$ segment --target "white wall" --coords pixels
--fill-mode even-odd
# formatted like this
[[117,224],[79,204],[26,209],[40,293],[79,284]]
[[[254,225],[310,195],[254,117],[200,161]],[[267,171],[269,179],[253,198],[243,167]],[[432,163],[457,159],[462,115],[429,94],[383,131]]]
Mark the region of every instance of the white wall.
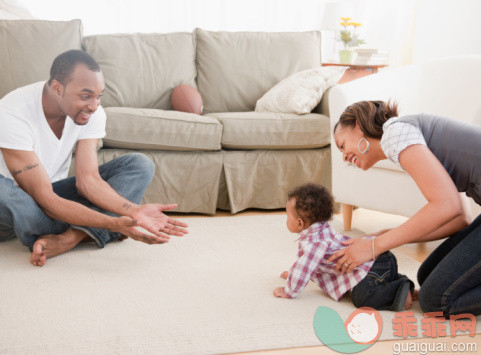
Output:
[[53,20],[66,20],[79,17],[83,23],[84,35],[105,33],[158,32],[166,32],[191,31],[197,27],[209,30],[244,31],[298,31],[320,29],[320,23],[324,1],[320,0],[146,0],[87,0],[77,1],[55,0],[20,0],[37,18]]
[[[293,31],[318,30],[322,28],[322,20],[326,2],[342,2],[349,11],[342,16],[348,17],[353,16],[355,20],[364,23],[361,29],[362,37],[368,41],[364,47],[386,49],[391,52],[390,64],[394,66],[409,64],[411,59],[412,27],[405,25],[412,23],[414,18],[414,8],[416,0],[243,0],[87,0],[77,1],[55,0],[19,0],[36,18],[52,20],[66,20],[77,18],[82,20],[85,35],[108,33],[163,32],[192,31],[196,26],[207,30],[244,31]],[[334,48],[333,33],[325,31],[322,46],[324,60],[339,57]],[[386,27],[387,21],[391,25]]]
[[414,35],[414,31],[416,4],[420,0],[356,0],[354,16],[362,23],[361,30],[363,37],[369,44],[364,47],[383,49],[389,51],[389,63],[391,67],[405,65],[411,63],[411,52]]
[[481,54],[481,0],[417,0],[415,33],[413,47],[413,63],[421,62],[437,58],[454,55],[467,54]]

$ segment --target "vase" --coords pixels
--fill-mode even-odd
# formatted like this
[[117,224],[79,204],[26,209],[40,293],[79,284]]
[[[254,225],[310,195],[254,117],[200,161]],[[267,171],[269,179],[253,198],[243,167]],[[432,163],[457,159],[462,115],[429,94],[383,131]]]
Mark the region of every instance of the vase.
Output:
[[350,64],[353,62],[354,52],[355,51],[349,50],[339,50],[339,53],[340,63],[345,64]]

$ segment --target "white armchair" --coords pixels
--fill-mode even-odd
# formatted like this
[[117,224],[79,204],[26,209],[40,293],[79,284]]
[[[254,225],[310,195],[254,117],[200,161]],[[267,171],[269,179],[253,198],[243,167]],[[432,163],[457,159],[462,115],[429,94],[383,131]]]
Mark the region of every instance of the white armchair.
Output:
[[[355,102],[365,100],[384,100],[393,99],[399,104],[399,116],[416,113],[432,113],[473,123],[481,124],[481,55],[470,55],[445,58],[430,62],[388,70],[344,84],[338,85],[331,89],[329,95],[329,106],[332,128],[336,124],[345,108]],[[379,162],[371,169],[364,171],[343,161],[342,156],[331,137],[332,165],[332,189],[335,200],[343,205],[344,228],[349,231],[353,205],[375,210],[409,217],[418,211],[426,202],[413,180],[403,171],[387,160]],[[478,215],[481,209],[471,200],[472,213]]]

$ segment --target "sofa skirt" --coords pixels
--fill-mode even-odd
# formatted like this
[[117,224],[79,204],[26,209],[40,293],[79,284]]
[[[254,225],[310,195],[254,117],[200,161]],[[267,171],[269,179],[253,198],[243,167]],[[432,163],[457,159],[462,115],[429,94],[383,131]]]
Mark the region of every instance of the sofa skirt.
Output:
[[[178,203],[178,208],[174,211],[188,213],[215,214],[217,208],[235,213],[248,208],[273,209],[285,208],[288,191],[297,185],[307,182],[319,183],[331,190],[331,156],[329,147],[318,149],[294,150],[246,150],[242,151],[226,150],[209,152],[205,151],[195,151],[191,152],[175,151],[139,150],[155,163],[156,169],[154,177],[141,203]],[[100,149],[98,153],[99,165],[133,151],[122,149]],[[70,170],[70,176],[74,171],[74,162]]]
[[220,185],[217,207],[236,213],[248,208],[273,209],[285,208],[288,192],[297,185],[308,182],[314,182],[325,186],[331,191],[331,160],[330,147],[318,149],[294,150],[270,150],[222,151],[223,159],[223,167]]
[[[144,196],[142,203],[158,203],[162,204],[177,203],[179,207],[174,211],[196,213],[215,214],[216,208],[219,184],[222,167],[222,151],[203,152],[156,151],[152,150],[139,150],[135,152],[143,153],[154,162],[156,169],[154,177]],[[118,149],[101,149],[98,153],[99,164],[102,164],[133,151]]]

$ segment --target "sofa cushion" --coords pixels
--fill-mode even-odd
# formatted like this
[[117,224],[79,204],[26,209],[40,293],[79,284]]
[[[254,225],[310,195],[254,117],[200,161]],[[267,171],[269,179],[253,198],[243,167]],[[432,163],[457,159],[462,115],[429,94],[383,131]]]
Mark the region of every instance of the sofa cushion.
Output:
[[143,109],[119,107],[112,107],[104,109],[107,115],[106,136],[103,141],[105,147],[114,148],[137,149],[166,150],[190,151],[201,150],[219,150],[222,132],[222,126],[219,121],[214,118],[201,116],[189,113],[151,109]]
[[316,31],[291,33],[241,32],[211,32],[195,29],[198,74],[197,81],[198,88],[204,100],[204,112],[208,113],[217,112],[230,112],[253,111],[257,100],[282,79],[300,71],[321,65],[320,32]]
[[171,33],[169,34],[142,34],[120,35],[98,35],[85,37],[83,41],[84,49],[97,60],[103,72],[106,86],[102,101],[103,107],[126,107],[153,108],[167,110],[172,109],[170,98],[173,88],[180,84],[186,84],[196,87],[195,80],[196,73],[195,62],[195,51],[192,33]]
[[293,114],[246,112],[236,112],[232,113],[214,113],[207,115],[219,120],[223,124],[222,147],[232,149],[296,149],[319,148],[330,144],[330,121],[327,116],[316,114],[299,115]]
[[70,49],[81,49],[82,26],[80,20],[64,21],[20,20],[0,20],[0,98],[20,87],[40,81],[48,79],[51,66],[56,56]]
[[320,102],[325,91],[336,84],[341,78],[348,67],[316,67],[299,72],[281,81],[272,88],[257,101],[255,109],[256,112],[273,112],[303,114],[310,113]]

